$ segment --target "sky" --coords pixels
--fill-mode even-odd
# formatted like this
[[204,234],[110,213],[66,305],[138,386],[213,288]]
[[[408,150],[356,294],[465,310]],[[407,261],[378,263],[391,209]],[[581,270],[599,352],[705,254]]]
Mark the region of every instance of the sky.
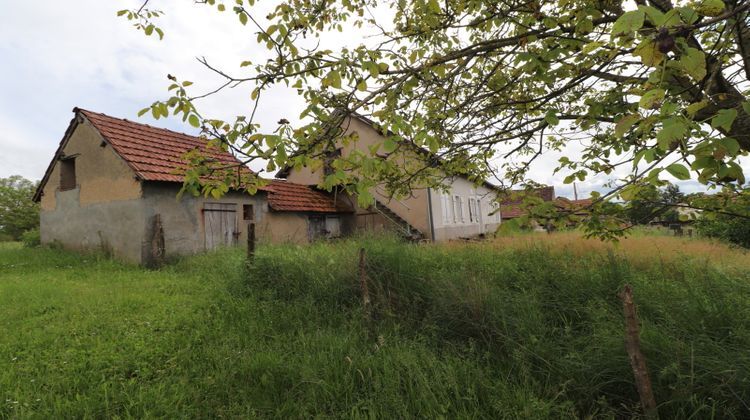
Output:
[[[136,30],[125,19],[116,17],[117,10],[139,7],[141,0],[20,1],[0,0],[4,17],[0,32],[0,178],[16,174],[34,180],[41,179],[73,115],[72,108],[77,107],[193,134],[197,131],[179,119],[153,120],[149,114],[139,118],[136,113],[156,100],[167,98],[168,74],[194,82],[195,93],[208,92],[220,84],[222,80],[197,61],[195,57],[204,57],[213,65],[234,74],[242,74],[239,64],[248,59],[257,62],[266,56],[265,46],[256,45],[254,29],[239,25],[234,12],[220,13],[189,0],[152,0],[150,7],[168,12],[157,21],[166,34],[161,42],[156,36],[148,37]],[[264,96],[257,118],[265,130],[272,130],[280,118],[294,121],[304,105],[293,91],[279,88]],[[248,114],[251,105],[250,86],[242,86],[202,100],[198,106],[212,117],[231,119],[234,115]],[[573,197],[573,186],[561,183],[564,176],[551,173],[562,153],[548,153],[532,166],[530,177],[538,182],[555,186],[558,195]],[[595,177],[578,184],[579,196],[585,197],[593,190],[603,191],[602,185],[608,181],[608,177]],[[683,191],[690,192],[701,189],[695,180],[679,183]],[[346,39],[362,38],[365,34],[356,33]],[[567,154],[576,153],[573,147]]]

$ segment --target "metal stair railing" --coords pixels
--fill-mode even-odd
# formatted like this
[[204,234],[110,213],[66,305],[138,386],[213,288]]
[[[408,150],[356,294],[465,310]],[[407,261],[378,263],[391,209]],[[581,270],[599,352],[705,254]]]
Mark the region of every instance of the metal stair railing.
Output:
[[399,228],[404,231],[404,232],[408,238],[412,238],[416,235],[413,234],[416,233],[418,237],[424,237],[421,231],[418,230],[379,201],[375,199],[375,205],[373,206],[376,211],[388,220]]

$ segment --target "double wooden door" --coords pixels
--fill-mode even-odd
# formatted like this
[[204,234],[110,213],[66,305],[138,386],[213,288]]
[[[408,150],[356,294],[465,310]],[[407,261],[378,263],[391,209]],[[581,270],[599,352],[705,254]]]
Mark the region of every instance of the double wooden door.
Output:
[[221,247],[234,246],[237,242],[239,230],[237,224],[237,205],[232,203],[205,203],[203,209],[205,244],[205,248],[209,250]]

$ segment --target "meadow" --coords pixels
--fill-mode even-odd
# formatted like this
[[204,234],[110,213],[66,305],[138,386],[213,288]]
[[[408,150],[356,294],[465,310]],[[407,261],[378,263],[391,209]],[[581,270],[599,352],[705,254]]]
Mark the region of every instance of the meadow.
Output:
[[[27,249],[15,244],[0,244],[0,418],[221,417],[332,418],[630,418],[642,415],[624,343],[624,322],[618,293],[626,283],[632,284],[641,324],[641,339],[662,418],[749,418],[750,402],[750,254],[697,239],[641,236],[610,245],[572,233],[509,236],[486,242],[414,246],[390,237],[363,238],[304,246],[260,246],[252,265],[246,266],[242,250],[228,250],[183,259],[157,271],[117,263],[97,254],[81,255],[54,249]],[[366,249],[365,269],[372,305],[363,308],[358,261],[359,248]]]

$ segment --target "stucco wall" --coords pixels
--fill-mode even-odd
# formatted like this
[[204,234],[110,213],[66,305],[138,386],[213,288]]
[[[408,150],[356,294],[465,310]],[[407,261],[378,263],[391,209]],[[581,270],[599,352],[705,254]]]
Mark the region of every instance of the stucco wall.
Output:
[[103,250],[111,253],[116,259],[137,264],[141,262],[141,239],[145,230],[143,203],[138,199],[84,205],[80,204],[79,194],[80,189],[65,191],[56,191],[55,201],[57,205],[55,211],[44,210],[40,211],[41,235],[42,243],[47,244],[55,242],[62,244],[65,248],[84,251],[89,250]]
[[140,240],[144,230],[143,215],[143,205],[139,198],[141,194],[141,186],[125,162],[114,153],[110,146],[101,146],[103,140],[95,129],[83,121],[73,130],[62,151],[64,156],[75,156],[76,188],[64,191],[60,190],[60,168],[56,161],[41,196],[40,227],[42,244],[57,242],[70,249],[83,250],[104,249],[110,252],[117,258],[128,262],[139,263],[141,258]]
[[[384,188],[381,186],[376,188],[371,192],[376,199],[390,208],[393,212],[419,230],[429,238],[430,232],[427,196],[427,189],[414,189],[411,196],[407,197],[389,198]],[[339,142],[342,152],[342,156],[347,156],[354,150],[368,153],[371,146],[383,143],[383,136],[369,125],[355,118],[347,121],[345,128],[345,135],[354,133],[358,134],[356,140],[345,143]],[[292,169],[287,179],[291,182],[309,185],[319,184],[323,179],[323,168],[316,168],[304,167],[299,169]],[[356,208],[358,214],[369,213],[367,209]]]
[[308,235],[308,223],[306,214],[283,212],[276,212],[264,211],[263,219],[256,227],[259,242],[274,243],[288,243],[305,244],[309,242]]
[[[78,155],[75,160],[77,186],[80,206],[85,206],[93,204],[134,199],[141,196],[141,186],[135,175],[124,160],[117,155],[111,147],[103,143],[103,139],[98,132],[87,122],[82,122],[75,128],[63,150],[64,156],[71,156]],[[56,206],[56,191],[59,191],[60,177],[60,165],[56,162],[47,183],[44,188],[41,203],[42,210],[54,210]]]
[[[498,214],[491,214],[495,211],[491,204],[496,196],[494,191],[484,186],[476,186],[464,178],[456,178],[449,183],[450,191],[446,193],[436,191],[432,191],[432,203],[436,241],[477,236],[481,234],[493,234],[499,226],[500,220]],[[463,221],[444,220],[443,206],[445,202],[442,198],[443,194],[452,197],[458,194],[462,199]],[[479,199],[481,216],[480,221],[471,221],[469,215],[469,198]],[[453,214],[452,207],[449,212],[449,216]],[[454,202],[450,201],[449,206]]]
[[[205,251],[205,229],[202,209],[205,203],[236,204],[235,219],[238,234],[237,245],[245,245],[247,238],[247,227],[248,221],[243,220],[243,205],[251,203],[254,207],[254,220],[256,224],[256,232],[259,230],[257,226],[264,222],[267,205],[264,194],[252,196],[237,192],[230,192],[219,199],[196,197],[184,195],[178,200],[177,195],[182,185],[175,183],[144,183],[143,194],[145,209],[145,218],[151,221],[156,214],[160,214],[165,238],[165,251],[167,256],[174,255],[187,255]],[[150,241],[149,235],[145,235],[142,241],[144,253],[148,252]]]

